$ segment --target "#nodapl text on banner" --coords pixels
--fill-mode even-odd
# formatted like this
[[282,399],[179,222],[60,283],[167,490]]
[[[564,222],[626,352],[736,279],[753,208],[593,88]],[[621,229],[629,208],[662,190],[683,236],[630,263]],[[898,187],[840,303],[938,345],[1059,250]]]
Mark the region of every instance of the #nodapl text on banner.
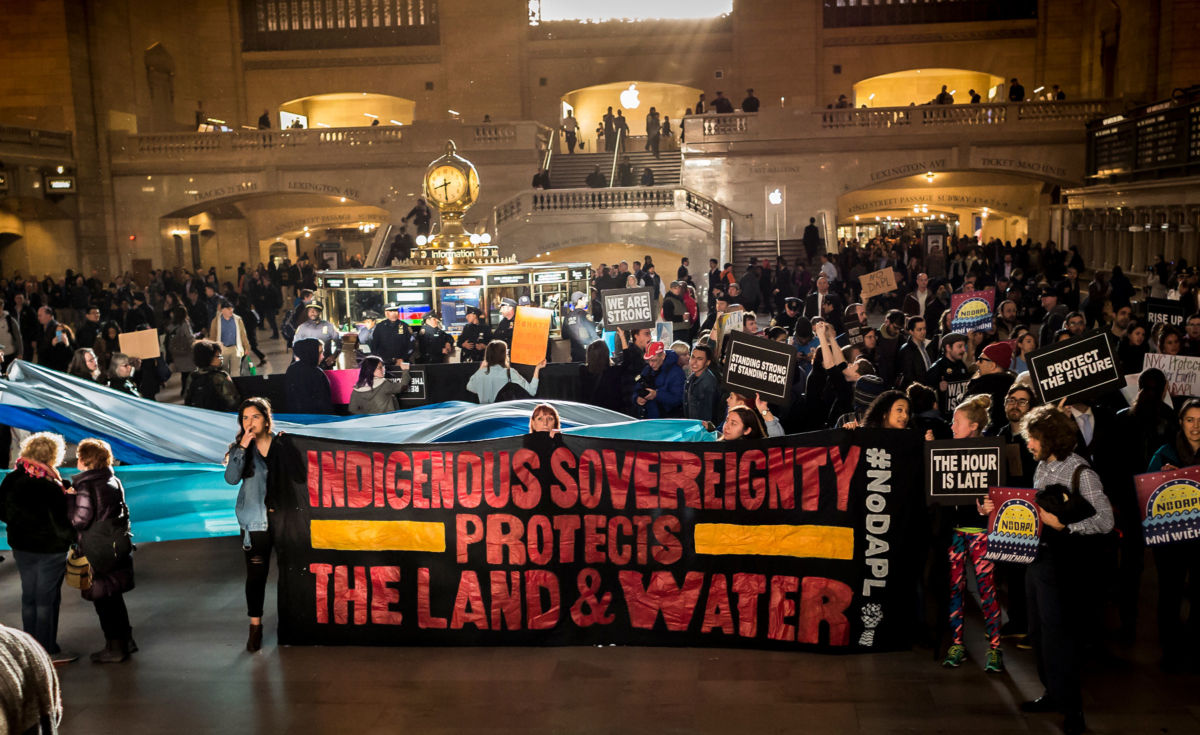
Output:
[[919,436],[905,432],[859,430],[815,433],[770,440],[727,444],[630,442],[537,434],[468,444],[397,446],[280,436],[282,461],[272,468],[273,530],[280,561],[280,643],[382,645],[578,645],[587,644],[710,645],[841,651],[890,650],[908,646],[915,580],[910,529],[922,508]]

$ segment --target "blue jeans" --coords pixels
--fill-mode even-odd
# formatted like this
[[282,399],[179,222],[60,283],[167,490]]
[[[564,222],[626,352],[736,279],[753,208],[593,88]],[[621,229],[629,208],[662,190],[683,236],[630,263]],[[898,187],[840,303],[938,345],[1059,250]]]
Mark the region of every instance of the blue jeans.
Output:
[[50,655],[60,651],[56,641],[57,637],[62,586],[66,569],[66,552],[43,553],[13,550],[13,556],[18,568],[22,586],[21,602],[23,629],[37,640]]

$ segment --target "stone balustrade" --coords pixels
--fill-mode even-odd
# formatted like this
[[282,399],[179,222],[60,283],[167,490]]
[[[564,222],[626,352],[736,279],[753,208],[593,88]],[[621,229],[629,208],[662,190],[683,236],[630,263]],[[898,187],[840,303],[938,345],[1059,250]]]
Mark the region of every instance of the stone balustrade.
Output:
[[368,153],[372,156],[382,155],[433,154],[443,149],[447,139],[454,139],[460,150],[501,149],[536,151],[547,136],[547,128],[535,122],[528,121],[475,124],[449,122],[419,122],[410,126],[390,126],[264,130],[238,130],[223,132],[152,133],[131,135],[116,133],[111,146],[113,165],[135,164],[143,166],[169,162],[199,165],[234,162],[246,166],[305,160],[315,157],[346,161]]
[[598,189],[562,189],[525,191],[499,204],[494,210],[494,221],[496,230],[523,218],[551,215],[569,215],[576,214],[593,216],[597,214],[629,212],[670,212],[687,213],[711,221],[715,210],[714,202],[701,194],[679,187],[614,187]]
[[688,144],[736,142],[742,140],[777,140],[851,136],[884,132],[893,135],[920,133],[941,133],[957,129],[977,135],[983,130],[1018,130],[1039,132],[1068,131],[1082,132],[1084,122],[1114,112],[1119,103],[1106,100],[1077,101],[934,105],[882,108],[853,108],[827,109],[814,112],[803,110],[768,109],[758,113],[709,114],[685,117],[684,123]]

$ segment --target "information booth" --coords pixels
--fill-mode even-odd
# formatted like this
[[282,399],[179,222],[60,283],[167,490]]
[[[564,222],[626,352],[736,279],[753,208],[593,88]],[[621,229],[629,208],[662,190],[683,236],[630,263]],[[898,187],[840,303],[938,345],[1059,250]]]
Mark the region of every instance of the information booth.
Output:
[[552,330],[554,337],[560,334],[559,316],[575,291],[591,297],[591,269],[588,263],[555,263],[513,264],[422,268],[406,267],[321,271],[318,280],[318,297],[326,304],[328,320],[341,326],[360,321],[369,309],[382,315],[386,303],[399,304],[401,319],[416,327],[431,310],[439,315],[447,332],[458,333],[466,322],[466,307],[480,307],[493,327],[500,321],[499,306],[504,297],[519,302],[522,296],[528,298],[530,305],[551,309],[555,314]]

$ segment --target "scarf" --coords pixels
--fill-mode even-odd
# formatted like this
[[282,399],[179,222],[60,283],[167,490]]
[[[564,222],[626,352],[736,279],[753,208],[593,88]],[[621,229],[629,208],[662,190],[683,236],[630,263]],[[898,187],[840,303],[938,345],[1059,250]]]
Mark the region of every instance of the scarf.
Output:
[[40,462],[24,457],[20,457],[16,463],[16,467],[23,469],[26,473],[32,477],[42,479],[48,479],[62,487],[62,480],[57,470]]

